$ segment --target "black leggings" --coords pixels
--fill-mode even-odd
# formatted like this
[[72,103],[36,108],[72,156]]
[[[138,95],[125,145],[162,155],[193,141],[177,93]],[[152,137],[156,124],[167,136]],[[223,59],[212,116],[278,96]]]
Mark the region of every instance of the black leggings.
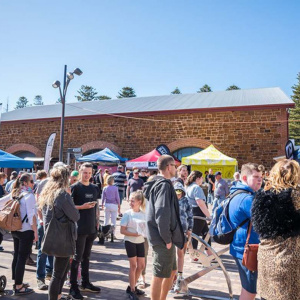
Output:
[[[194,223],[192,232],[197,235],[199,236],[201,235],[204,240],[208,232],[208,226],[206,220],[194,219]],[[193,207],[193,216],[195,216],[206,217],[200,208],[201,207]],[[197,249],[198,245],[198,241],[196,239],[192,239],[192,241],[193,249]],[[211,243],[210,239],[209,241],[209,245]]]
[[28,230],[23,232],[19,231],[15,231],[11,232],[13,238],[14,246],[14,254],[12,264],[12,279],[15,280],[15,284],[20,286],[23,282],[26,261],[30,253],[32,246],[34,237],[34,233],[33,230]]
[[62,292],[63,285],[69,269],[69,265],[70,257],[54,257],[53,267],[54,266],[53,272],[49,286],[48,297],[49,300],[57,300],[58,298],[58,294],[59,296]]

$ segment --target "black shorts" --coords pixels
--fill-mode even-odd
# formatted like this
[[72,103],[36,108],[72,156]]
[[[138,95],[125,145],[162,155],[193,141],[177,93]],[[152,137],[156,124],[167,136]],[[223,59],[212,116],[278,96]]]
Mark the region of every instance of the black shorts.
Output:
[[144,243],[142,243],[136,244],[129,241],[125,241],[125,247],[127,254],[127,255],[129,258],[136,257],[145,257],[145,252]]

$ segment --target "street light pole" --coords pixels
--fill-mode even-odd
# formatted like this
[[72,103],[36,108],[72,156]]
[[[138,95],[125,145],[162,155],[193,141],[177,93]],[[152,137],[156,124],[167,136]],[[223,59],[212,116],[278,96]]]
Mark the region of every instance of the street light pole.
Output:
[[61,119],[60,136],[60,140],[59,157],[59,161],[63,162],[63,154],[64,136],[64,127],[65,111],[65,107],[66,85],[67,67],[67,65],[65,65],[64,68],[64,76],[63,89],[63,93],[61,96],[62,110]]
[[59,161],[63,162],[63,156],[64,136],[64,130],[65,110],[65,104],[67,89],[70,82],[74,77],[74,73],[75,74],[79,76],[83,73],[82,72],[79,68],[76,68],[73,72],[67,73],[67,65],[65,65],[64,69],[64,73],[63,90],[61,90],[61,85],[59,81],[56,81],[51,85],[55,88],[59,88],[60,97],[62,105],[61,123],[60,132],[60,140],[59,157]]

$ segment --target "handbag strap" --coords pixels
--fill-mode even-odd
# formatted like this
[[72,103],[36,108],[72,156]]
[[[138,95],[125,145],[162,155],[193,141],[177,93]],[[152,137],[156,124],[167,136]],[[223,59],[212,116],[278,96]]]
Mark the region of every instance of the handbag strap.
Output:
[[251,232],[252,226],[252,222],[251,221],[249,222],[248,231],[247,238],[245,246],[248,246]]

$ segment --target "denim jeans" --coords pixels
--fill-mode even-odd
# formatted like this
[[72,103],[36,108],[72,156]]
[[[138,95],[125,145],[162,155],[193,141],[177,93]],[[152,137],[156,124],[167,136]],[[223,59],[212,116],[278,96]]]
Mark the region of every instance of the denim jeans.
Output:
[[221,196],[219,197],[215,197],[214,199],[212,211],[214,213],[215,210],[223,200],[225,200],[226,197],[225,196]]
[[44,234],[44,229],[43,225],[39,224],[38,225],[38,239],[39,237],[38,244],[37,264],[37,266],[36,275],[37,279],[45,279],[46,273],[48,274],[52,274],[53,268],[53,256],[49,256],[41,252],[41,244]]
[[69,271],[69,263],[70,257],[54,257],[54,268],[52,277],[49,285],[48,300],[56,300],[58,299],[58,295],[62,293],[62,291],[63,285],[67,275],[68,269]]
[[30,253],[33,244],[34,234],[33,230],[28,230],[23,232],[19,231],[15,231],[11,232],[13,238],[14,248],[14,252],[12,264],[12,279],[15,280],[15,284],[20,286],[23,282],[26,261]]
[[207,204],[213,204],[214,198],[213,192],[211,193],[212,192],[208,192],[207,199]]
[[71,288],[76,288],[78,285],[77,279],[78,271],[79,264],[81,263],[81,271],[82,283],[83,285],[89,283],[89,263],[92,246],[97,234],[95,233],[96,234],[92,234],[86,235],[78,234],[78,237],[76,241],[76,246],[74,258],[72,261],[71,265],[70,280]]

